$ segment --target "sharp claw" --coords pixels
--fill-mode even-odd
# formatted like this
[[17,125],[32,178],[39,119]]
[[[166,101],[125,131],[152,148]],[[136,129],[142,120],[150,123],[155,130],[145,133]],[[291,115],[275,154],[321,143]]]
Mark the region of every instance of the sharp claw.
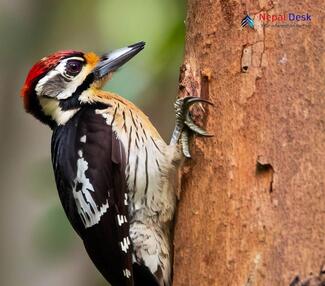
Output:
[[198,97],[185,97],[184,100],[184,104],[189,107],[190,106],[195,103],[202,102],[206,103],[210,105],[214,105],[213,104],[211,101]]
[[188,130],[183,130],[182,134],[181,135],[181,143],[183,155],[187,158],[191,158],[191,155],[189,149],[189,137]]
[[[207,131],[200,127],[196,125],[193,121],[189,110],[192,105],[198,103],[200,107],[204,110],[202,103],[206,103],[213,106],[213,103],[205,99],[199,97],[193,96],[189,96],[176,100],[174,105],[176,113],[176,126],[172,136],[171,143],[175,144],[175,143],[179,142],[181,143],[183,155],[188,158],[191,158],[189,147],[189,136],[191,132],[195,133],[201,136],[210,137],[214,135],[207,133]],[[186,128],[182,127],[186,126]]]
[[184,121],[186,122],[184,122],[189,129],[195,133],[200,136],[207,137],[211,137],[214,135],[207,133],[207,131],[190,122]]
[[180,100],[184,102],[185,103],[190,100],[200,98],[196,96],[185,96],[187,97],[183,97],[178,100]]
[[184,122],[187,127],[191,130],[199,135],[206,137],[212,137],[213,135],[208,133],[207,131],[200,127],[195,124],[192,119],[189,112],[186,114],[186,118]]

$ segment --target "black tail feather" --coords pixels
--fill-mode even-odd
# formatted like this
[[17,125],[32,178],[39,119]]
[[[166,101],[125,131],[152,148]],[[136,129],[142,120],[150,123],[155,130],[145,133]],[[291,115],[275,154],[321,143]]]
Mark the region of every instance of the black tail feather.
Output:
[[134,282],[134,286],[158,286],[160,285],[156,278],[150,271],[146,266],[135,263],[133,263],[133,268]]

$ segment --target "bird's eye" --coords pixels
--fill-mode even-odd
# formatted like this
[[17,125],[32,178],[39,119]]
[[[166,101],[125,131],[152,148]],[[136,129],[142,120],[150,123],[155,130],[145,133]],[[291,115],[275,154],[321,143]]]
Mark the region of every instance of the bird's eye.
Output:
[[81,71],[83,64],[84,63],[78,60],[69,60],[66,65],[66,71],[67,75],[74,76],[75,76]]

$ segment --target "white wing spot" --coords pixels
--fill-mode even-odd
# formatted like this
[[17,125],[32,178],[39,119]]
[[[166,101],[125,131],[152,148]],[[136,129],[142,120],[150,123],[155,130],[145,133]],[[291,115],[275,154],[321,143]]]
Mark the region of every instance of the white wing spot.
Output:
[[125,277],[129,279],[131,276],[131,271],[130,273],[129,268],[128,270],[127,268],[123,270],[123,273]]
[[86,139],[87,139],[86,135],[85,135],[80,138],[80,142],[85,143],[86,143]]
[[126,207],[128,204],[128,196],[125,192],[124,197],[125,195],[124,204]]
[[82,149],[78,151],[79,158],[77,162],[77,175],[74,181],[73,194],[79,214],[84,225],[86,229],[87,228],[99,223],[100,219],[101,219],[102,215],[106,213],[109,207],[108,200],[106,200],[106,203],[99,207],[96,204],[92,196],[91,197],[91,192],[95,192],[94,188],[90,181],[85,174],[88,169],[88,162],[83,158],[83,154]]
[[129,237],[126,237],[122,239],[124,240],[120,242],[122,251],[125,251],[123,252],[127,253],[130,243]]
[[120,226],[124,223],[127,223],[127,219],[125,215],[117,215],[117,218],[119,226]]

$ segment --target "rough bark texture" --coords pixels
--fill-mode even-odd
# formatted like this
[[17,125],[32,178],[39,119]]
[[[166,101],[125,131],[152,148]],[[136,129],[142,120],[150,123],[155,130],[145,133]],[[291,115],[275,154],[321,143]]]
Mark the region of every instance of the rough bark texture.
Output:
[[[211,139],[197,138],[192,145],[192,160],[186,163],[181,181],[182,188],[175,230],[174,286],[233,285],[288,285],[297,274],[305,277],[311,272],[317,273],[325,255],[325,52],[324,1],[251,1],[247,3],[237,0],[188,0],[185,61],[181,69],[180,88],[181,96],[189,94],[202,96],[214,102],[215,107],[207,110],[203,121],[202,111],[196,110],[196,118],[216,136]],[[282,14],[286,12],[307,13],[313,16],[309,27],[263,27],[256,15],[266,10],[269,14]],[[246,10],[255,20],[255,30],[247,28],[241,29],[240,24]]]

